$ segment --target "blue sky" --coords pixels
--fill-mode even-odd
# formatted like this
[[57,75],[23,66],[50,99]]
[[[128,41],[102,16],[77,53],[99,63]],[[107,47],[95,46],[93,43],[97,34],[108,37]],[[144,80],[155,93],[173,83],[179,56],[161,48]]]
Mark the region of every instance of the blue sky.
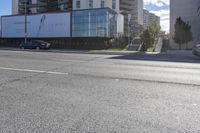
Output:
[[11,5],[11,0],[1,0],[0,5],[0,16],[4,15],[8,15],[11,14],[11,7],[12,3]]
[[169,9],[170,3],[169,1],[171,0],[144,0],[144,8],[150,11],[150,12],[154,13],[159,16],[160,16],[161,20],[161,26],[162,30],[169,32]]
[[[150,11],[151,12],[152,12],[161,17],[161,25],[162,29],[168,32],[169,30],[169,0],[144,0],[144,8]],[[10,15],[11,13],[11,0],[1,0],[0,5],[0,16],[5,15]]]
[[144,4],[144,8],[148,9],[149,10],[155,11],[164,10],[169,8],[169,6],[164,3],[162,5],[158,6],[154,4],[150,3],[146,3],[148,4]]

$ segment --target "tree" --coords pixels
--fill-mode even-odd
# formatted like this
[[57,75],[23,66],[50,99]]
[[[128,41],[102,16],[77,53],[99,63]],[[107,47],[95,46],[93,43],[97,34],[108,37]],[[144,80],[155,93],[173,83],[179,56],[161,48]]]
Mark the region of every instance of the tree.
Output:
[[184,41],[182,40],[184,39],[183,36],[183,22],[181,18],[182,17],[178,17],[176,20],[176,22],[174,26],[175,30],[175,33],[173,39],[178,45],[179,43],[179,49],[181,49],[181,46]]
[[188,42],[189,42],[193,40],[193,36],[191,31],[191,27],[188,22],[185,26],[185,41],[184,41],[186,44],[186,49],[188,49]]
[[179,44],[179,49],[181,49],[181,45],[185,43],[186,43],[186,47],[188,48],[188,42],[192,41],[193,39],[191,29],[191,25],[190,27],[189,23],[185,23],[181,18],[182,17],[178,17],[176,20],[176,22],[174,26],[175,28],[175,34],[173,38],[176,43]]
[[155,39],[159,33],[161,28],[160,28],[159,24],[158,26],[155,22],[150,22],[150,23],[147,28],[148,29],[146,29],[141,33],[140,37],[144,44],[146,49],[151,48],[152,48],[154,43]]
[[153,42],[154,40],[152,35],[148,29],[144,30],[140,36],[140,37],[144,44],[145,48],[145,50],[146,50],[151,47],[153,47]]
[[156,38],[159,33],[161,29],[162,28],[158,25],[157,24],[156,22],[150,22],[149,26],[148,24],[148,29],[152,35],[154,39],[155,38]]
[[198,16],[200,16],[200,5],[197,10]]

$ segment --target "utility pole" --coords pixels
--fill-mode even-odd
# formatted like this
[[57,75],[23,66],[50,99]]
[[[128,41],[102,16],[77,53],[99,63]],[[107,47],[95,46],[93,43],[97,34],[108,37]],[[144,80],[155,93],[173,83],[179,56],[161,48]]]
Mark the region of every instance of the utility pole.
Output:
[[24,42],[27,43],[27,0],[25,2],[25,12],[24,10],[25,18],[25,33]]

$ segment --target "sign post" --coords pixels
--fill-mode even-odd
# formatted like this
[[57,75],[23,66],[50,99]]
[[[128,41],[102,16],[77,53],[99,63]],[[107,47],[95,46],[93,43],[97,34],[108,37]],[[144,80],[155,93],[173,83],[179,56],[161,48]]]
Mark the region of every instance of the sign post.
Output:
[[25,31],[24,42],[27,43],[27,0],[25,2],[25,14],[24,12],[25,16]]

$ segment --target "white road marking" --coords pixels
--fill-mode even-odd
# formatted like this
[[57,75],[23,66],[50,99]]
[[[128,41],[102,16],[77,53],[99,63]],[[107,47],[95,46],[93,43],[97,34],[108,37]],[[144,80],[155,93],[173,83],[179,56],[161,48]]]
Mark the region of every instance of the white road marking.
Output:
[[115,81],[119,81],[119,79],[115,79]]
[[60,75],[68,75],[68,73],[63,72],[59,72],[47,71],[37,70],[25,69],[11,68],[4,67],[0,67],[0,70],[4,70],[15,71],[25,72],[36,73],[51,74]]
[[15,50],[11,51],[13,50],[10,51],[6,50],[1,50],[0,48],[0,52],[3,53],[21,53],[26,51],[21,51]]
[[78,63],[76,62],[80,63],[84,63],[89,61],[77,60],[60,60],[58,61],[65,62],[75,62]]

